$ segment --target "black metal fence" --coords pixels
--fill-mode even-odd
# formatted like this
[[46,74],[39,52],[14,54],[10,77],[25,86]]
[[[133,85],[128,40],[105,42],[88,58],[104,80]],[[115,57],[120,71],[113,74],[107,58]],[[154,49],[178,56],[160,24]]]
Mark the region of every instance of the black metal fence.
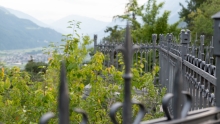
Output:
[[[173,39],[173,34],[159,35],[159,43],[156,45],[157,35],[153,35],[152,38],[153,44],[133,44],[131,40],[129,25],[126,28],[126,38],[123,44],[112,43],[110,44],[107,43],[97,44],[97,36],[95,36],[95,51],[98,50],[109,56],[109,60],[104,63],[107,66],[113,65],[120,69],[120,65],[118,63],[117,53],[122,52],[125,66],[125,74],[123,75],[124,81],[124,103],[114,103],[110,111],[110,116],[114,124],[118,123],[115,118],[116,112],[121,106],[123,110],[122,116],[123,115],[122,122],[125,124],[135,124],[142,123],[140,124],[163,123],[170,124],[181,123],[194,124],[203,123],[207,124],[220,123],[220,97],[220,73],[220,12],[211,17],[214,19],[214,34],[211,40],[210,46],[204,46],[204,42],[205,36],[201,35],[199,40],[200,46],[198,47],[191,43],[191,36],[189,30],[182,30],[179,37],[179,43]],[[131,68],[134,62],[139,60],[143,62],[145,66],[144,71],[149,72],[158,59],[155,58],[159,58],[158,62],[160,67],[159,78],[160,83],[167,88],[167,92],[162,101],[162,107],[165,114],[164,118],[144,122],[140,122],[146,113],[146,111],[143,104],[139,103],[133,103],[131,99],[131,78],[132,80]],[[65,71],[64,64],[62,64],[61,73],[61,80],[59,100],[59,124],[68,124],[69,122],[68,106],[69,104],[65,78]],[[132,120],[131,108],[132,104],[136,104],[141,108],[133,123]],[[48,113],[42,117],[40,123],[45,124],[53,115],[52,113]],[[82,123],[84,124],[88,123],[88,119],[84,111],[80,110],[76,111],[84,115]]]
[[[131,66],[133,67],[137,66],[137,62],[139,61],[140,63],[144,64],[144,68],[143,71],[146,72],[152,71],[154,65],[158,57],[156,57],[156,55],[159,51],[158,50],[159,47],[156,43],[156,35],[154,35],[153,38],[153,44],[147,43],[142,43],[132,44],[138,46],[138,47],[133,53],[133,58],[131,62]],[[119,51],[121,50],[115,49],[119,46],[123,45],[125,43],[115,42],[109,42],[101,41],[98,45],[97,42],[95,39],[94,47],[96,52],[97,50],[101,52],[105,55],[105,60],[103,64],[108,67],[112,65],[116,67],[117,69],[121,69],[120,66],[120,64],[118,54],[122,52]],[[96,35],[95,37],[97,37]]]

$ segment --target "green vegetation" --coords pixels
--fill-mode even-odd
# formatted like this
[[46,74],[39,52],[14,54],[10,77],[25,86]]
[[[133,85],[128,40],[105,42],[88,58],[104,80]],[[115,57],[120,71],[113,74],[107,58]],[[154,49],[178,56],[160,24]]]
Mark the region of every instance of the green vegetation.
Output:
[[119,27],[120,26],[116,25],[113,27],[107,27],[105,31],[105,33],[108,33],[109,31],[110,35],[108,36],[103,38],[104,41],[113,42],[122,42],[124,40],[124,36],[125,30],[123,28],[119,28]]
[[209,44],[211,39],[212,39],[213,33],[213,20],[211,17],[211,16],[220,11],[220,1],[218,0],[190,0],[188,3],[188,8],[182,8],[182,12],[181,10],[180,15],[181,17],[185,17],[185,20],[188,24],[187,28],[188,28],[191,30],[194,37],[192,38],[196,39],[196,37],[195,36],[205,35],[206,40],[205,45],[207,45]]
[[31,60],[26,64],[25,69],[25,71],[30,72],[36,73],[36,74],[40,72],[44,72],[45,73],[47,65],[46,63],[40,62],[35,62],[32,60]]
[[[176,36],[179,34],[180,30],[178,27],[178,26],[181,21],[181,20],[173,24],[168,24],[168,18],[170,14],[170,12],[165,10],[161,16],[159,16],[160,9],[163,7],[164,3],[163,2],[158,4],[157,4],[156,0],[148,0],[148,2],[146,4],[139,6],[137,0],[132,0],[131,2],[126,5],[126,13],[128,14],[122,15],[118,15],[113,18],[118,18],[123,20],[127,20],[131,21],[132,29],[132,37],[134,42],[151,42],[152,36],[152,34],[160,34],[173,33],[175,37]],[[137,17],[141,18],[142,22],[143,23],[140,22],[136,19]],[[132,13],[132,15],[129,15],[129,13]]]
[[43,81],[42,74],[45,74],[46,72],[47,67],[48,65],[46,63],[42,62],[35,62],[32,60],[30,60],[25,66],[25,71],[29,73],[30,75],[31,80],[34,82],[39,81]]
[[181,2],[180,5],[182,8],[180,12],[179,13],[180,18],[184,18],[184,21],[187,23],[188,27],[193,27],[193,23],[191,22],[193,22],[192,18],[189,17],[189,15],[191,12],[195,12],[197,9],[197,8],[201,7],[199,6],[208,0],[188,0],[184,1],[187,2],[187,7],[185,7]]
[[[105,58],[103,54],[98,52],[92,57],[91,61],[86,64],[88,65],[83,65],[85,57],[91,50],[86,48],[86,46],[93,42],[87,36],[83,36],[68,34],[63,41],[65,45],[58,46],[52,45],[45,52],[48,54],[52,55],[45,73],[41,73],[42,81],[32,81],[30,75],[27,71],[20,71],[20,69],[16,67],[9,69],[2,67],[0,71],[0,121],[7,123],[28,123],[33,124],[38,123],[40,117],[45,113],[49,111],[57,114],[57,99],[59,82],[60,62],[62,60],[66,62],[67,77],[70,99],[70,115],[71,123],[79,123],[81,120],[81,116],[73,111],[73,108],[81,108],[87,111],[91,123],[109,124],[110,120],[108,114],[110,107],[114,102],[123,100],[123,82],[122,74],[125,72],[117,70],[114,66],[108,67],[103,66],[103,62]],[[163,116],[163,114],[160,110],[161,99],[165,93],[165,89],[161,89],[154,86],[153,81],[156,74],[158,73],[159,67],[155,66],[151,73],[145,73],[141,72],[143,65],[140,61],[137,67],[132,68],[133,78],[132,86],[138,89],[146,88],[148,94],[137,95],[132,89],[133,98],[143,103],[146,105],[148,112],[145,117],[144,120],[155,118]],[[88,83],[91,87],[89,95],[86,99],[82,99],[84,92],[84,88]],[[133,110],[134,115],[138,111],[138,107],[134,105]],[[122,56],[119,54],[119,61],[122,67],[123,65]],[[57,118],[50,120],[50,123],[57,123]],[[118,91],[120,95],[113,95]],[[121,118],[120,111],[117,117]],[[34,64],[31,61],[29,65]],[[36,73],[38,72],[36,68]]]
[[[45,53],[52,56],[48,64],[38,63],[31,61],[25,66],[26,71],[21,71],[18,67],[6,68],[4,64],[0,63],[0,121],[9,124],[21,124],[25,123],[30,124],[37,124],[41,116],[50,111],[58,115],[57,103],[57,99],[59,83],[60,67],[60,61],[65,61],[66,65],[70,102],[70,123],[78,124],[81,120],[82,116],[74,112],[73,108],[81,108],[88,112],[90,122],[101,124],[109,124],[110,120],[108,113],[112,104],[117,101],[123,101],[123,88],[124,82],[122,77],[123,71],[117,70],[114,66],[108,67],[103,66],[103,62],[106,58],[102,53],[97,52],[87,64],[84,64],[84,60],[91,50],[86,47],[93,42],[88,36],[80,36],[74,29],[74,36],[71,34],[65,35],[65,39],[63,45],[57,45],[51,44],[49,48],[45,50]],[[177,26],[180,22],[170,25],[167,22],[170,12],[166,11],[159,17],[159,10],[163,7],[163,3],[156,4],[156,0],[149,0],[146,5],[138,6],[137,1],[133,0],[131,3],[127,4],[127,12],[133,13],[131,17],[127,15],[118,15],[117,18],[128,20],[132,22],[132,36],[135,41],[150,41],[152,33],[158,33],[156,34],[173,32],[175,34],[179,33]],[[144,67],[143,62],[137,61],[134,68],[131,69],[133,74],[132,84],[133,88],[141,89],[144,88],[148,91],[146,95],[145,93],[138,95],[132,89],[132,98],[142,102],[146,107],[148,111],[144,118],[145,120],[162,117],[164,113],[160,111],[161,100],[165,93],[165,89],[153,84],[154,77],[158,74],[159,68],[158,66],[154,66],[152,72],[145,73],[142,71]],[[43,39],[49,36],[58,37],[59,34],[54,35],[52,30],[36,27],[31,22],[17,18],[0,10],[0,16],[1,24],[4,28],[6,22],[10,24],[10,20],[19,21],[21,25],[12,25],[6,28],[0,29],[0,31],[3,31],[0,36],[1,40],[6,41],[1,43],[0,49],[5,48],[9,49],[16,48],[12,45],[23,44],[27,46],[17,46],[22,48],[34,46],[36,39],[28,39],[29,36],[38,38],[39,36]],[[183,17],[188,17],[184,19],[188,24],[188,28],[192,29],[192,33],[205,34],[209,37],[211,37],[213,23],[210,16],[219,11],[219,0],[208,0],[204,2],[195,4],[195,6],[191,6],[197,0],[191,0],[189,3],[187,13],[185,8],[179,13]],[[115,41],[120,41],[123,33],[123,29],[118,29],[118,25],[112,28],[108,27],[105,32],[110,32],[109,41],[117,40]],[[83,99],[86,84],[91,86],[89,96],[85,99]],[[7,34],[10,38],[15,38],[13,43],[8,44],[6,39],[3,36]],[[23,31],[10,32],[5,29],[12,29],[16,26],[18,26]],[[138,106],[133,106],[133,116],[138,112]],[[141,17],[144,23],[145,24],[140,24],[136,19],[137,16]],[[124,68],[121,54],[119,54],[119,64]],[[31,33],[22,37],[20,37],[26,30],[31,31]],[[55,118],[50,121],[50,123],[57,123],[59,119]],[[121,116],[121,112],[119,111],[116,117],[120,120]],[[38,79],[33,79],[33,75],[39,76]],[[29,27],[24,29],[22,25]],[[120,95],[114,95],[117,91]],[[77,22],[76,27],[80,26]],[[0,53],[0,55],[5,55],[4,53]],[[36,33],[36,37],[32,35]],[[27,40],[24,40],[26,36]]]

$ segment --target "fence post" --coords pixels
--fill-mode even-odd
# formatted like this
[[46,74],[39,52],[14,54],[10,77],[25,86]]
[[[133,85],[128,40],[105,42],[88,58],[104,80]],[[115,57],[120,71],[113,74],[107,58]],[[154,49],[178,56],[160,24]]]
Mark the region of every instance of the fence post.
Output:
[[171,83],[170,76],[171,75],[174,75],[172,73],[170,74],[170,64],[171,66],[170,59],[170,54],[169,54],[171,51],[170,52],[171,48],[171,43],[173,39],[173,35],[168,33],[166,36],[167,48],[167,54],[166,52],[167,56],[166,66],[165,64],[166,68],[164,73],[166,74],[166,80],[165,84],[167,87],[169,92],[172,92],[172,87],[171,87],[173,84],[173,80]]
[[[182,63],[186,58],[186,57],[188,50],[189,45],[191,38],[190,40],[191,35],[190,37],[190,32],[187,28],[187,30],[183,30],[182,28],[180,35],[180,40],[181,46],[180,51],[181,49],[180,53],[181,52]],[[187,90],[188,86],[188,84],[186,82],[185,78],[183,78],[184,85],[183,89],[184,87],[184,90]],[[182,72],[183,70],[182,74],[185,75],[186,69],[187,68],[183,66],[183,63],[182,66]]]
[[94,38],[94,55],[96,53],[97,47],[97,35],[95,33]]
[[216,106],[219,107],[220,107],[220,99],[218,98],[220,95],[220,12],[217,13],[211,17],[214,19],[214,34],[213,38],[214,50],[213,52],[216,57],[216,78],[217,76],[216,85],[217,85],[215,90]]
[[[164,59],[162,53],[162,52],[160,49],[159,54],[159,68],[160,66],[159,75],[159,82],[163,85],[161,86],[165,86],[164,81],[164,75],[163,70],[165,70],[163,64],[164,66]],[[160,48],[162,48],[162,43],[164,39],[164,38],[163,34],[160,34],[159,39],[159,44]]]

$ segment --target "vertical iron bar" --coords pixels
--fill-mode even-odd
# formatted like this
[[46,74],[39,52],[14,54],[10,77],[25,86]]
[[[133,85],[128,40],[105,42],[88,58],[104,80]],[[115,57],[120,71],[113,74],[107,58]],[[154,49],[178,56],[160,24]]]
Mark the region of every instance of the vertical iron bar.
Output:
[[[171,34],[167,34],[166,38],[167,40],[167,69],[165,71],[169,72],[168,73],[164,72],[168,75],[166,76],[167,80],[166,79],[167,82],[166,83],[169,88],[171,86],[169,85],[173,85],[169,83],[171,83],[169,79],[170,75],[170,64],[171,66],[170,59],[170,54],[169,56],[170,51],[171,43],[173,39],[173,35]],[[169,89],[172,90],[172,88]]]
[[[219,36],[220,32],[220,12],[217,13],[211,17],[214,19],[214,30],[213,43],[215,47],[214,48],[213,52],[216,57],[216,77],[220,77],[220,34]],[[220,96],[220,78],[217,78],[216,83],[217,87],[216,85],[215,97],[216,96],[216,106],[219,107],[220,107],[220,100],[217,96]]]
[[[211,102],[209,100],[209,94],[207,95],[208,107],[211,107]],[[207,90],[208,89],[210,94],[211,94],[210,82],[207,82],[208,84]],[[210,96],[210,97],[211,97],[212,96]]]
[[[165,68],[164,64],[165,62],[163,52],[161,49],[159,52],[160,58],[159,56],[160,64],[160,82],[164,88],[165,84],[164,81],[165,83],[164,76],[164,72]],[[162,34],[160,34],[159,44],[161,48],[162,48],[164,37],[164,35]]]
[[203,89],[202,90],[203,83],[202,85],[203,80],[202,76],[198,76],[200,77],[200,96],[199,100],[200,98],[200,103],[199,108],[202,109],[203,105],[203,96],[202,98],[203,93],[202,95]]
[[148,65],[147,60],[147,50],[145,48],[145,72],[147,72],[147,63]]
[[136,54],[135,53],[136,57],[136,63],[135,61],[136,65],[136,69],[138,66],[138,51],[135,52]]
[[59,96],[58,101],[59,119],[59,124],[69,124],[69,100],[68,91],[66,77],[66,70],[65,63],[62,61],[61,65],[60,80]]
[[210,55],[209,53],[210,57],[210,64],[213,65],[214,63],[213,50],[214,49],[213,44],[213,36],[212,39],[210,43]]
[[[205,37],[206,36],[202,35],[200,37],[200,43],[201,41],[200,45],[201,59],[202,60],[200,64],[200,67],[203,71],[204,69],[205,63],[204,59],[205,61],[204,47],[204,43]],[[204,99],[203,97],[204,103],[203,104],[205,105],[203,105],[205,109],[207,106],[206,92],[207,86],[207,81],[204,77],[204,92],[203,90],[204,94]]]
[[117,70],[119,70],[119,66],[118,59],[118,51],[116,51],[116,66]]
[[97,47],[97,35],[94,35],[94,55],[96,53]]
[[[191,76],[192,78],[192,73],[193,73],[192,69],[189,68],[189,76],[190,90],[190,95],[193,96],[193,86],[192,79]],[[191,106],[191,110],[193,110],[193,106]]]
[[125,73],[123,77],[124,79],[124,95],[123,110],[123,114],[122,112],[123,118],[123,124],[131,124],[132,122],[132,117],[131,100],[131,78],[132,80],[131,67],[132,61],[134,50],[138,48],[139,47],[133,46],[131,39],[130,29],[129,24],[127,24],[126,31],[126,40],[124,44],[124,46],[120,46],[116,49],[123,51],[122,52],[124,56],[125,69]]
[[110,54],[110,66],[113,65],[114,65],[114,51],[115,50],[111,49]]
[[132,120],[131,117],[132,119],[131,106],[131,80],[132,76],[130,68],[131,64],[132,56],[131,46],[132,47],[130,32],[129,26],[127,23],[126,31],[126,35],[125,48],[126,54],[124,54],[125,66],[125,73],[123,77],[125,82],[124,87],[124,95],[123,112],[123,123],[126,124],[131,124]]
[[197,85],[196,83],[197,87],[196,88],[196,100],[195,98],[196,106],[196,111],[199,107],[199,100],[198,102],[199,96],[199,88],[198,81],[199,83],[198,75],[195,71],[194,73],[195,77],[194,77],[196,80]]
[[[160,69],[164,68],[162,66],[162,52],[159,48],[159,68],[160,66],[159,73],[159,83],[161,83],[163,87],[162,81],[162,70]],[[159,43],[158,45],[161,49],[161,34],[159,38]]]
[[149,50],[147,50],[146,57],[147,64],[147,68],[146,71],[149,72],[149,67],[148,69],[149,65],[149,61],[148,57],[149,53]]
[[156,64],[156,60],[155,62],[156,56],[156,46],[157,34],[153,34],[152,36],[153,44],[153,66]]
[[[140,64],[143,64],[142,60],[143,58],[143,51],[140,52],[141,55],[140,60]],[[142,71],[140,75],[144,74],[143,73]],[[142,70],[143,72],[143,67]]]
[[182,92],[183,86],[182,88],[183,82],[182,73],[181,69],[182,71],[181,62],[179,61],[177,61],[177,65],[175,66],[177,66],[175,70],[176,71],[175,74],[174,82],[173,87],[173,103],[172,108],[173,106],[172,110],[173,108],[173,118],[176,119],[177,119],[181,118],[181,107],[182,109],[181,105],[183,94],[182,96]]

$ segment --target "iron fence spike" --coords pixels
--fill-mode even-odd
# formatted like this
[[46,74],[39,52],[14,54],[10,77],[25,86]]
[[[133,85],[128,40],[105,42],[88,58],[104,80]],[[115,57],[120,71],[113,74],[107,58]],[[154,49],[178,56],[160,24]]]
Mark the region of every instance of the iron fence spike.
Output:
[[59,94],[58,102],[59,106],[58,104],[59,116],[59,124],[69,124],[69,100],[68,91],[66,77],[66,70],[65,63],[63,60],[61,63],[60,79],[60,83]]

